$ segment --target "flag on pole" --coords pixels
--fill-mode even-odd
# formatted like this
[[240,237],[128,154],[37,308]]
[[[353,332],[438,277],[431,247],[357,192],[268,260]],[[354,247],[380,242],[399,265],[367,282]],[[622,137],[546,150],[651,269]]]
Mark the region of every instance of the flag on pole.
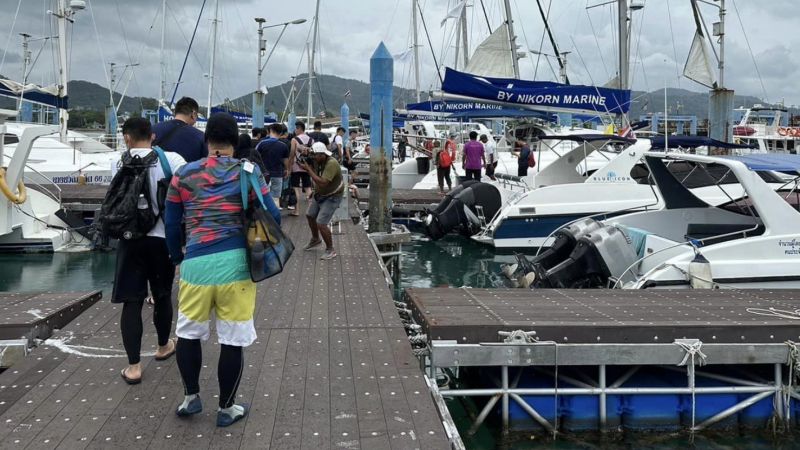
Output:
[[450,10],[442,21],[440,26],[443,27],[449,19],[454,18],[456,19],[461,17],[463,9],[466,5],[466,0],[462,0],[457,4]]

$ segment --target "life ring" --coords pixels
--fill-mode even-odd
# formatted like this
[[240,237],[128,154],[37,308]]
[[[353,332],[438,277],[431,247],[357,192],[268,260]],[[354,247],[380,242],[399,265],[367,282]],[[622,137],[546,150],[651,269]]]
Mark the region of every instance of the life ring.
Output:
[[786,136],[789,132],[789,130],[787,128],[779,127],[777,131],[780,136]]
[[24,204],[27,198],[26,189],[22,180],[20,180],[17,186],[18,194],[16,194],[12,191],[8,185],[6,178],[6,168],[0,168],[0,190],[7,199],[12,202],[16,204]]
[[791,128],[789,134],[794,137],[796,137],[800,136],[800,129],[796,128]]

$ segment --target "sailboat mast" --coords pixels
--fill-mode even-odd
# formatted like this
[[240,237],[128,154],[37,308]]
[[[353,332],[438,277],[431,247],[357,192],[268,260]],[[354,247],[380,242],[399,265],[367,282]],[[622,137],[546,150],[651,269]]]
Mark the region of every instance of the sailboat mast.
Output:
[[504,0],[504,7],[507,26],[509,43],[510,43],[510,48],[515,78],[520,79],[520,74],[519,63],[517,55],[516,36],[514,31],[512,14],[511,11],[510,0]]
[[162,26],[161,30],[160,53],[160,68],[161,74],[160,85],[159,106],[164,105],[166,94],[166,72],[165,49],[166,14],[166,0],[162,0]]
[[465,4],[461,11],[461,15],[460,20],[461,24],[460,29],[461,29],[463,64],[466,69],[469,58],[468,35],[467,29],[467,25],[466,4]]
[[[69,82],[67,51],[67,36],[66,25],[70,12],[67,8],[67,4],[66,0],[58,0],[58,7],[57,20],[59,55],[59,97],[64,98],[68,97],[68,80]],[[67,138],[68,110],[65,108],[59,108],[59,125],[60,141],[67,144]]]
[[211,117],[212,99],[214,76],[215,62],[217,42],[218,15],[219,5],[219,0],[215,0],[215,11],[214,18],[212,22],[212,47],[210,64],[207,109],[206,119]]
[[412,17],[413,39],[413,48],[415,83],[416,101],[418,104],[421,100],[420,89],[420,69],[418,45],[418,36],[417,13],[418,0],[412,0]]
[[618,0],[618,25],[619,47],[618,55],[619,57],[619,88],[626,91],[629,87],[629,55],[628,14],[629,10],[628,5],[628,0]]
[[312,41],[309,54],[308,87],[308,121],[310,121],[313,116],[313,90],[314,68],[314,64],[318,34],[319,10],[320,4],[320,0],[316,0],[316,4],[314,20],[314,27]]
[[716,30],[715,34],[719,36],[719,61],[718,65],[719,69],[719,89],[724,89],[724,68],[725,30],[725,17],[726,13],[725,4],[725,0],[720,0],[719,13],[720,21],[719,28]]

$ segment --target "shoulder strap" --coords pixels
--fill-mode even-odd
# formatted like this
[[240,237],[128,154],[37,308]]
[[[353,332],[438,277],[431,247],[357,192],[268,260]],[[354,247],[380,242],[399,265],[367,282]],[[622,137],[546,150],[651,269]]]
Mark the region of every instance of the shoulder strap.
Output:
[[160,163],[166,179],[171,180],[173,175],[169,162],[162,148],[158,146],[154,146],[152,151],[155,151],[158,156]]
[[243,210],[247,210],[249,203],[249,188],[252,187],[263,209],[266,209],[262,193],[255,177],[243,169],[243,164],[240,164],[240,187],[242,199]]
[[185,123],[185,122],[178,120],[178,124],[171,129],[160,138],[155,140],[153,143],[154,146],[159,146],[164,143],[168,142],[169,138],[178,130],[189,125]]

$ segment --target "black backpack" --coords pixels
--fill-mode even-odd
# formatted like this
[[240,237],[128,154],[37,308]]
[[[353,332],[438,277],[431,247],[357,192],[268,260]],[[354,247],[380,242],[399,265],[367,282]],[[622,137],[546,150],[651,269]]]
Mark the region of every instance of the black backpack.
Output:
[[101,207],[99,218],[102,232],[109,237],[116,239],[133,240],[146,236],[156,224],[160,215],[153,212],[150,189],[149,176],[149,169],[155,165],[159,159],[158,153],[154,151],[142,158],[127,151],[122,154],[121,161],[122,165],[112,180]]

